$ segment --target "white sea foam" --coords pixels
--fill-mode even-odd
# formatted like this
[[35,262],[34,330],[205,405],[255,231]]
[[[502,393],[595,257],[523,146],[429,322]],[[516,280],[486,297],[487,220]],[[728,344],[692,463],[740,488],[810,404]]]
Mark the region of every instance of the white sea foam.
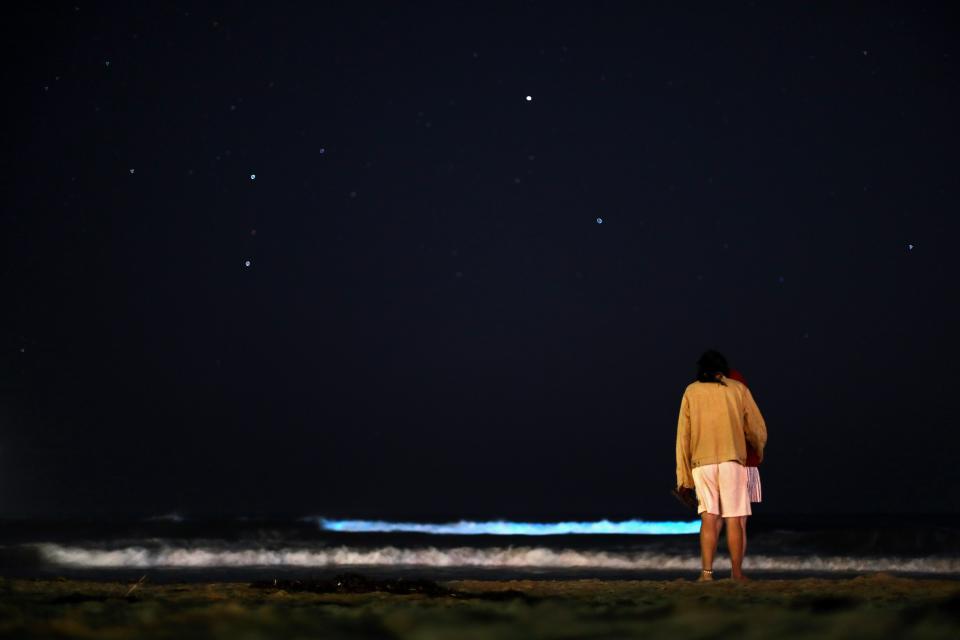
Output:
[[[647,552],[621,553],[535,547],[459,548],[441,549],[431,547],[408,549],[389,546],[371,549],[363,549],[344,546],[318,549],[290,548],[273,550],[260,548],[240,549],[220,549],[212,547],[162,546],[158,548],[130,547],[111,550],[43,543],[35,546],[47,562],[64,567],[85,568],[158,568],[255,567],[327,568],[366,566],[417,567],[476,567],[498,569],[542,568],[549,569],[607,569],[647,571],[698,570],[700,561],[694,554],[680,555]],[[960,574],[960,559],[939,557],[909,558],[893,557],[811,556],[784,556],[749,555],[744,566],[748,569],[793,572],[906,572],[948,574]],[[729,563],[723,558],[717,558],[716,569],[729,569]]]

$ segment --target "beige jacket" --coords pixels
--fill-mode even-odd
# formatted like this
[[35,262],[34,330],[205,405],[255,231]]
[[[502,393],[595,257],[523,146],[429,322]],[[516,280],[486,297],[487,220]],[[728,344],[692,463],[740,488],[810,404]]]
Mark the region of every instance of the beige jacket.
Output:
[[746,462],[746,440],[755,449],[762,460],[767,437],[765,422],[748,388],[738,381],[723,376],[721,384],[710,382],[694,382],[687,387],[682,399],[678,423],[676,447],[677,474],[677,486],[695,488],[691,469],[704,465],[730,461]]

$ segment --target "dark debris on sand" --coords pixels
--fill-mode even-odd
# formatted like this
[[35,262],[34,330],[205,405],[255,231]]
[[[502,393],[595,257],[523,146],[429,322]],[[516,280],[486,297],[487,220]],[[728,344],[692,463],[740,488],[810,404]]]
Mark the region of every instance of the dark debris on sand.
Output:
[[276,590],[288,592],[305,592],[323,594],[360,594],[382,592],[397,595],[421,595],[433,598],[444,598],[471,599],[495,601],[521,600],[525,602],[532,602],[540,599],[515,590],[503,590],[483,592],[467,592],[450,589],[430,580],[415,579],[411,580],[401,578],[379,580],[356,574],[337,574],[330,579],[312,580],[268,580],[256,581],[250,584],[251,588]]

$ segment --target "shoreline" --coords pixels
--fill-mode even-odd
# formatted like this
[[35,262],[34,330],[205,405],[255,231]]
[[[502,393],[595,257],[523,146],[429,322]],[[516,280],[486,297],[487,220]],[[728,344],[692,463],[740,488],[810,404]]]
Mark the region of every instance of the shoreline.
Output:
[[751,637],[806,638],[861,637],[956,638],[960,630],[960,582],[953,580],[904,578],[881,573],[849,578],[755,579],[744,584],[721,578],[711,583],[696,584],[691,577],[671,580],[452,580],[433,583],[461,595],[394,594],[376,590],[360,593],[314,593],[233,582],[167,583],[0,578],[0,637],[99,637],[126,638],[181,637],[212,638],[277,638],[303,636],[396,638],[461,637],[467,628],[472,638],[624,637],[667,636],[679,640],[704,636],[706,630],[737,629],[737,635]]

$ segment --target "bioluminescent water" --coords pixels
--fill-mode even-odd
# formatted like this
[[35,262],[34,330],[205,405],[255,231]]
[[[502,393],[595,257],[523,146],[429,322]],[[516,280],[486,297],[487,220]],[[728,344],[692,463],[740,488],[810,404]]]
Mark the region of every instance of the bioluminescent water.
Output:
[[700,521],[656,521],[634,520],[615,522],[607,520],[580,522],[532,523],[504,521],[462,521],[440,524],[370,520],[338,520],[319,517],[315,519],[321,528],[328,531],[347,532],[402,532],[443,535],[518,535],[529,536],[609,534],[614,535],[683,535],[699,533]]
[[[493,520],[426,523],[410,517],[393,520],[350,520],[313,516],[269,519],[247,518],[204,520],[175,512],[131,522],[121,520],[92,527],[85,522],[23,524],[15,522],[0,528],[0,571],[26,576],[48,576],[62,570],[99,579],[117,572],[157,569],[160,578],[181,579],[219,575],[242,581],[260,575],[314,576],[343,570],[370,571],[380,575],[425,575],[447,579],[546,577],[609,576],[695,574],[699,566],[698,522],[657,520],[520,522]],[[744,566],[750,571],[803,574],[880,572],[928,574],[960,579],[960,519],[933,518],[896,530],[887,519],[831,520],[818,518],[755,521]],[[715,567],[723,572],[727,566],[725,544],[720,546]]]

